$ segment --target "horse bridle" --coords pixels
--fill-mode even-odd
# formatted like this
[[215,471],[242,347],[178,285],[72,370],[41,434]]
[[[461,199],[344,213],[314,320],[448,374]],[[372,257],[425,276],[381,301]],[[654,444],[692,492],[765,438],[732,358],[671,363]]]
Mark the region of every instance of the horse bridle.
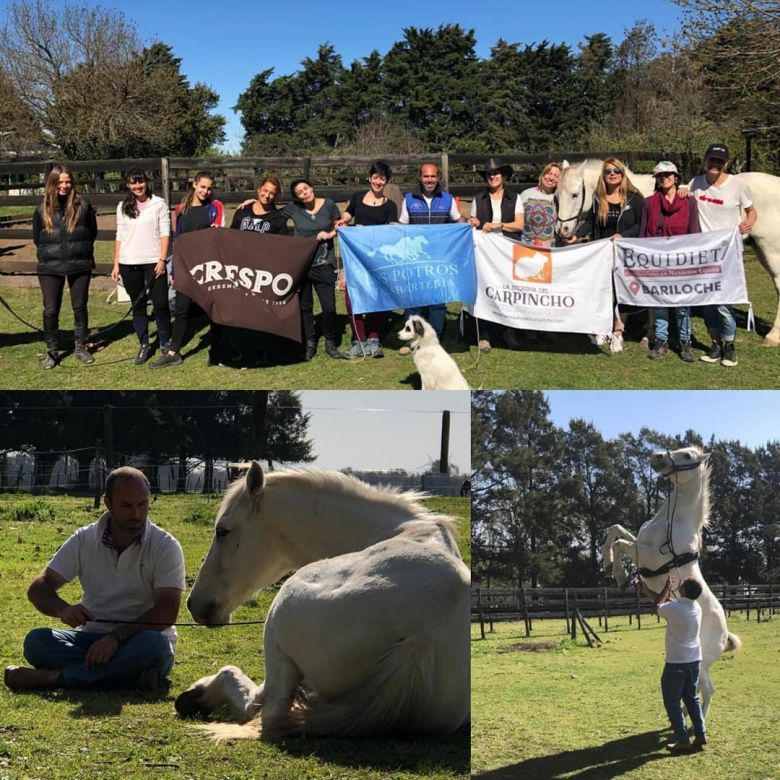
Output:
[[[585,186],[585,179],[583,174],[580,191],[581,203],[581,209],[577,215],[564,219],[557,217],[557,222],[563,225],[572,221],[576,221],[575,228],[575,233],[584,213],[583,209],[586,191]],[[556,203],[556,215],[558,210],[557,205],[559,201],[557,193],[555,197]],[[556,232],[560,233],[560,229]]]
[[[643,567],[638,567],[638,573],[645,578],[666,574],[674,568],[678,568],[686,564],[699,559],[700,555],[698,551],[684,553],[678,556],[674,550],[672,540],[673,531],[674,511],[676,507],[676,496],[675,505],[668,514],[667,527],[667,540],[659,549],[659,553],[664,554],[664,548],[667,547],[672,556],[671,560],[665,563],[657,569],[653,570]],[[693,463],[685,464],[676,464],[669,449],[666,450],[671,466],[670,470],[663,476],[669,476],[675,473],[696,469],[706,461],[706,457]],[[637,544],[636,550],[637,562],[639,557]]]

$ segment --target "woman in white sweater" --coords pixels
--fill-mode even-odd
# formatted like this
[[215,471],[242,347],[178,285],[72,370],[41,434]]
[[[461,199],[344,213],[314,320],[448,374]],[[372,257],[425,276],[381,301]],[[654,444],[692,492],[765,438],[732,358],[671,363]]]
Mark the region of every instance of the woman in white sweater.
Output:
[[166,267],[170,238],[170,219],[168,206],[165,200],[151,193],[147,176],[143,170],[135,168],[129,171],[126,177],[128,195],[117,207],[117,228],[113,268],[111,277],[116,283],[120,277],[133,303],[133,326],[140,343],[139,349],[134,361],[137,366],[145,363],[150,356],[147,302],[150,295],[153,304],[159,342],[161,349],[170,342],[171,328]]

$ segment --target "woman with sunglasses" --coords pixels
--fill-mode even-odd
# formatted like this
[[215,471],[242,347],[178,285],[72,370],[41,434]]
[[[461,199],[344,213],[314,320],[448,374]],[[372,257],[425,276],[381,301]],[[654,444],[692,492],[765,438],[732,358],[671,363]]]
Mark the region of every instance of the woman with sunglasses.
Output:
[[[653,174],[656,181],[655,192],[646,199],[641,235],[646,238],[681,235],[701,232],[696,199],[683,197],[678,194],[680,179],[676,166],[671,161],[661,161],[654,167]],[[654,344],[647,356],[653,360],[664,358],[668,354],[669,308],[659,307],[653,310],[655,316],[654,333]],[[691,347],[691,307],[676,307],[676,314],[681,360],[691,363],[695,360]]]
[[[630,182],[625,173],[625,167],[617,158],[609,158],[604,161],[594,197],[592,207],[576,232],[574,240],[582,240],[590,234],[592,240],[607,238],[636,237],[640,234],[642,217],[644,210],[644,198]],[[623,333],[628,314],[634,307],[618,305],[619,316],[615,318],[610,344],[610,352],[617,353],[623,350]]]
[[145,172],[137,167],[129,171],[125,179],[128,195],[117,207],[116,220],[117,225],[113,268],[110,276],[115,283],[121,280],[132,302],[133,326],[140,345],[133,362],[139,366],[149,359],[151,352],[149,341],[149,318],[147,312],[147,303],[150,296],[153,303],[159,343],[161,347],[170,341],[171,329],[166,268],[170,238],[170,220],[169,209],[165,200],[152,193]]

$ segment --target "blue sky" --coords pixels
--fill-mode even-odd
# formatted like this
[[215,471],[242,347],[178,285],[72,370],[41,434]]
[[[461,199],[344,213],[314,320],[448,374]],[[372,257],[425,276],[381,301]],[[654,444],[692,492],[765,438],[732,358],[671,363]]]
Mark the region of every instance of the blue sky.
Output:
[[[117,9],[136,25],[144,43],[160,40],[171,45],[182,62],[182,70],[191,82],[205,81],[221,95],[219,110],[228,120],[226,148],[238,152],[242,131],[240,120],[230,109],[256,73],[273,66],[276,77],[297,71],[303,58],[314,56],[320,43],[331,42],[346,65],[376,49],[382,54],[403,37],[403,27],[435,27],[452,22],[475,31],[478,55],[485,58],[500,36],[509,42],[532,43],[544,40],[569,43],[573,48],[587,36],[602,31],[619,43],[625,30],[642,18],[650,19],[660,31],[678,26],[682,11],[668,0],[647,0],[643,3],[617,3],[606,0],[557,0],[531,3],[526,0],[449,0],[437,3],[397,0],[392,2],[324,3],[319,0],[300,0],[296,3],[235,2],[226,4],[197,0],[187,3],[140,0],[130,3],[113,0],[91,4]],[[2,12],[12,4],[9,0],[0,0]]]
[[593,423],[605,438],[613,438],[623,432],[638,433],[641,427],[646,426],[668,435],[683,434],[689,428],[699,433],[707,443],[711,435],[722,440],[737,440],[752,448],[765,444],[769,441],[780,441],[780,391],[551,391],[545,393],[550,403],[552,420],[560,427],[567,427],[571,418],[581,418]]
[[439,458],[442,410],[450,410],[450,461],[467,473],[470,469],[470,395],[466,392],[343,391],[301,391],[300,396],[304,410],[311,413],[309,435],[314,441],[314,450],[318,457],[313,466],[339,469],[349,466],[357,470],[384,470],[398,468],[414,471],[424,470],[431,461]]

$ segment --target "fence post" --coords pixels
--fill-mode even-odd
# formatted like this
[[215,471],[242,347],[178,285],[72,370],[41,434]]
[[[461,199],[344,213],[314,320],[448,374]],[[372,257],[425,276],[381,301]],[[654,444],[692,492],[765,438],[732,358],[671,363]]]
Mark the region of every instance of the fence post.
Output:
[[102,493],[102,468],[101,464],[102,448],[102,443],[100,439],[97,439],[95,443],[95,459],[96,471],[95,492],[93,500],[93,508],[97,510],[100,506]]
[[746,618],[749,623],[751,608],[751,602],[752,590],[750,584],[747,584],[747,613]]
[[311,170],[311,157],[305,157],[303,161],[303,169],[302,178],[309,180],[311,176],[310,172]]
[[726,613],[729,618],[732,614],[728,608],[728,599],[727,586],[724,582],[722,587],[723,595],[723,606]]
[[441,157],[441,171],[442,189],[446,191],[449,189],[449,160],[447,152],[442,152]]
[[482,600],[482,589],[477,587],[477,598],[478,614],[480,625],[481,640],[486,638],[485,633],[484,620]]
[[573,603],[571,625],[571,634],[570,634],[572,642],[576,641],[577,631],[576,627],[577,621],[576,615],[578,610],[576,592],[573,595]]
[[608,595],[606,586],[603,588],[604,604],[604,625],[605,631],[608,631],[609,607],[608,609]]
[[524,587],[521,587],[520,592],[520,604],[524,621],[525,629],[525,636],[530,638],[530,634],[529,619],[528,614]]
[[570,626],[570,614],[569,599],[568,588],[564,588],[564,604],[566,627],[566,633],[569,634],[571,629]]
[[171,202],[171,193],[172,191],[171,187],[169,161],[167,157],[161,157],[160,162],[162,196],[170,208]]
[[637,620],[637,626],[638,630],[641,630],[641,599],[639,590],[635,589],[636,598]]

